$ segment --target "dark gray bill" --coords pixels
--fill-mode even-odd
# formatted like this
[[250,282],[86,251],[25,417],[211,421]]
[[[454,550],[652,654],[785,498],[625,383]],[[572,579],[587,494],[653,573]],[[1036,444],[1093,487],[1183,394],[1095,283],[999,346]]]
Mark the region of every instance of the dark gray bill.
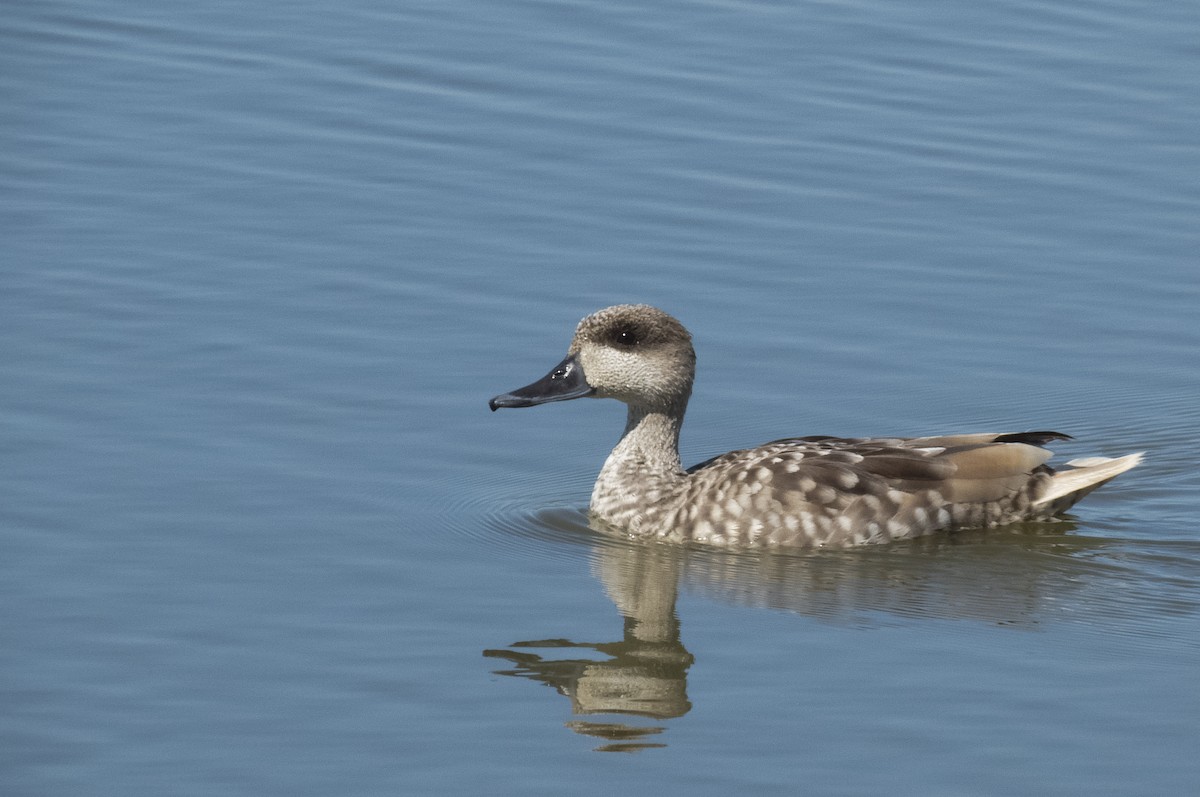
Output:
[[568,356],[543,378],[531,384],[508,393],[496,396],[489,401],[489,407],[493,411],[503,407],[511,408],[532,406],[550,402],[567,400],[592,395],[595,390],[586,381],[582,368],[573,356]]

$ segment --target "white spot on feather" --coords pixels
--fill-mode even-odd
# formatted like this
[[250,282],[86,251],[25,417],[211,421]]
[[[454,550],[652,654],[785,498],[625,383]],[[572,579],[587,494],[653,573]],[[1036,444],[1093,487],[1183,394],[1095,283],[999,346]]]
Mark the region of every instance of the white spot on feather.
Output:
[[749,525],[749,537],[751,542],[755,541],[761,536],[764,529],[764,525],[762,521],[758,519],[753,519]]
[[815,487],[811,494],[814,501],[821,503],[831,503],[836,500],[837,492],[831,487],[824,485]]

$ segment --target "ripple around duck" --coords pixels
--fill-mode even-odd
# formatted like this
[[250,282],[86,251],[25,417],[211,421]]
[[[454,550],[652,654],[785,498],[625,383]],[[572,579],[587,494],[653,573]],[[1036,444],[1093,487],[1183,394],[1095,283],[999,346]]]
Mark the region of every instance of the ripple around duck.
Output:
[[449,531],[490,547],[496,547],[524,558],[534,557],[548,559],[579,558],[598,536],[588,525],[585,496],[590,488],[590,475],[566,476],[545,490],[531,489],[527,482],[515,487],[512,472],[502,468],[473,471],[469,490],[446,490],[460,499],[447,506]]
[[1118,626],[1130,633],[1149,633],[1172,626],[1178,619],[1200,619],[1200,540],[1150,540],[1112,546],[1095,554],[1094,561],[1108,568],[1109,576],[1089,586],[1090,607],[1100,609],[1105,617],[1118,621]]

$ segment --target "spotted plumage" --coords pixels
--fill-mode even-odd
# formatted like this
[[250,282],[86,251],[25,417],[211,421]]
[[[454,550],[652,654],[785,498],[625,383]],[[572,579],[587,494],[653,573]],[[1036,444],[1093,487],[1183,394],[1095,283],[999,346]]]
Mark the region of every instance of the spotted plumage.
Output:
[[844,438],[817,436],[780,439],[755,448],[729,452],[684,470],[678,454],[679,433],[691,391],[696,362],[689,333],[674,317],[646,305],[620,305],[599,311],[579,323],[566,358],[542,380],[491,400],[490,408],[519,407],[586,396],[616,398],[629,406],[625,432],[601,469],[591,497],[590,513],[607,526],[633,537],[731,547],[845,547],[904,539],[938,531],[1047,518],[1066,510],[1090,491],[1139,463],[1142,454],[1072,461],[1069,469],[1057,473],[1044,463],[1052,456],[1042,445],[1070,437],[1056,432],[957,435],[915,438]]

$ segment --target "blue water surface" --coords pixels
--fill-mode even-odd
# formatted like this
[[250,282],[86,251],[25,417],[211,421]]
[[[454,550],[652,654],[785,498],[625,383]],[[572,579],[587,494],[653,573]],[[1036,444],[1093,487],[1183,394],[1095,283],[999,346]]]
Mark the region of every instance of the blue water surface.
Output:
[[[1200,779],[1200,475],[1200,5],[1102,1],[904,2],[290,2],[11,1],[0,21],[0,789],[6,795],[643,794],[1190,795]],[[580,316],[625,300],[658,304],[693,331],[700,369],[682,445],[687,462],[778,437],[1062,429],[1059,459],[1147,451],[1146,463],[1082,502],[1068,519],[842,553],[750,555],[631,545],[591,531],[585,513],[591,482],[624,421],[615,402],[578,402],[490,415],[486,398],[538,378],[560,359]]]

